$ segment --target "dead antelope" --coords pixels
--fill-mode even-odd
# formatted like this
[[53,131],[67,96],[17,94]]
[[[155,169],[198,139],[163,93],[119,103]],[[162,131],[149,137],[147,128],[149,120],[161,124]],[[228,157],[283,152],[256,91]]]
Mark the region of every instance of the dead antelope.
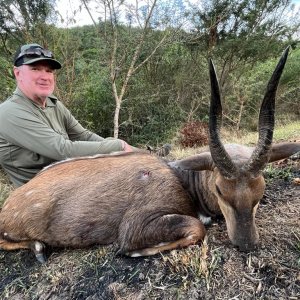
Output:
[[222,111],[218,83],[213,64],[210,62],[211,91],[210,128],[209,151],[188,158],[167,163],[155,156],[142,153],[122,153],[73,159],[55,164],[45,169],[25,185],[15,190],[5,202],[0,215],[0,248],[7,250],[26,248],[32,249],[39,261],[44,262],[44,244],[63,247],[84,247],[95,244],[103,244],[117,243],[121,252],[133,257],[138,256],[152,255],[162,251],[190,245],[201,241],[205,235],[204,224],[197,218],[204,219],[220,214],[224,214],[230,240],[242,250],[252,250],[258,242],[258,233],[255,224],[255,214],[265,189],[265,183],[262,172],[267,163],[287,157],[300,150],[300,143],[283,143],[271,146],[274,124],[274,106],[276,89],[288,55],[288,48],[280,60],[271,78],[261,107],[259,119],[259,140],[255,148],[238,145],[223,146],[219,136]]

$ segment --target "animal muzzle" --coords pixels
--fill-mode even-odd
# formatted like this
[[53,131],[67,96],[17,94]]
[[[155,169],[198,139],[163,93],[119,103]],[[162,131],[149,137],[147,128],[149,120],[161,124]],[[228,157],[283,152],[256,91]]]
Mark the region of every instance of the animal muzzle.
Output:
[[230,238],[231,242],[241,251],[244,252],[248,252],[253,251],[257,248],[259,240],[259,235],[257,231],[257,229],[254,223],[250,224],[252,225],[247,224],[246,225],[237,226],[237,227],[234,233]]
[[238,247],[239,251],[244,252],[248,252],[253,251],[257,249],[258,241],[253,243],[254,242],[244,241],[239,243],[237,244],[239,245],[235,245]]

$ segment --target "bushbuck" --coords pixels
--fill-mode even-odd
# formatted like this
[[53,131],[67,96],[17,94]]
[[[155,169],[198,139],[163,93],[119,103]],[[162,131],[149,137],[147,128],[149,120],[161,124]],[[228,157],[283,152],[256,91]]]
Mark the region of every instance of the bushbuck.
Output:
[[32,249],[40,262],[45,262],[44,245],[63,247],[86,247],[90,245],[117,243],[121,253],[134,257],[152,255],[162,251],[188,246],[200,242],[204,237],[206,232],[202,220],[222,213],[225,218],[229,237],[233,244],[246,251],[254,249],[258,242],[258,233],[255,224],[255,214],[265,189],[265,183],[262,172],[267,163],[287,157],[300,150],[300,143],[284,143],[271,145],[274,126],[274,109],[276,89],[288,55],[288,48],[281,58],[268,84],[266,93],[261,106],[259,118],[259,137],[257,146],[253,148],[240,145],[223,145],[219,136],[222,112],[218,80],[212,61],[210,61],[211,100],[209,130],[210,134],[208,151],[183,159],[169,162],[153,155],[142,153],[119,153],[76,158],[54,164],[41,171],[37,176],[21,187],[12,192],[4,204],[0,216],[0,248],[6,250],[26,248]]

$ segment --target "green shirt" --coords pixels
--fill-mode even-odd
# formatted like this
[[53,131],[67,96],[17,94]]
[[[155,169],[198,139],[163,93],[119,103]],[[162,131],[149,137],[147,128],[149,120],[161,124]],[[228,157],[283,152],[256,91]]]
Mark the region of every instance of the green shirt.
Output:
[[52,96],[47,98],[47,104],[44,109],[37,105],[29,99],[17,88],[11,97],[0,105],[0,164],[7,173],[15,187],[21,186],[32,178],[44,167],[56,161],[74,157],[99,154],[100,153],[108,153],[122,150],[122,141],[117,139],[105,139],[83,128],[70,112],[56,97]]

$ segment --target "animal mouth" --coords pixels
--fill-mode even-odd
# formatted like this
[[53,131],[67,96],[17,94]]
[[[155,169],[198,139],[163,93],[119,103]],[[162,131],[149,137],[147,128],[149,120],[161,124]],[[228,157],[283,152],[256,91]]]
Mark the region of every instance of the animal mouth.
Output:
[[258,243],[246,242],[240,242],[238,243],[233,243],[235,248],[237,248],[240,252],[244,252],[246,253],[254,251],[258,249]]

